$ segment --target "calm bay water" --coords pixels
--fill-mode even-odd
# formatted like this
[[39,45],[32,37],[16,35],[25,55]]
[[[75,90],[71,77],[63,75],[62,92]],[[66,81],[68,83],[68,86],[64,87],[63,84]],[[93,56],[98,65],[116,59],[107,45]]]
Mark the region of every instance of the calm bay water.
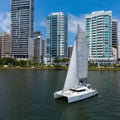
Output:
[[97,88],[99,95],[92,98],[75,103],[71,104],[67,104],[67,102],[63,100],[58,100],[54,101],[53,94],[55,91],[60,90],[63,88],[64,82],[66,75],[67,71],[56,71],[26,70],[20,70],[2,71],[1,69],[0,74],[0,120],[120,120],[120,72],[109,71],[109,72],[105,71],[101,72],[96,71],[94,72],[89,72],[89,76],[88,83],[91,83],[93,86],[93,88]]

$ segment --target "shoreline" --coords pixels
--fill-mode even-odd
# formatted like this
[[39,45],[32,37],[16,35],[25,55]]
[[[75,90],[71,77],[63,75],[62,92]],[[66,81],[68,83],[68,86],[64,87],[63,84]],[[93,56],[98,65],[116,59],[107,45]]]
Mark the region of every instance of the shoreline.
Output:
[[[65,69],[61,69],[49,68],[0,68],[0,70],[65,70]],[[66,69],[66,70],[67,70],[68,69]]]
[[120,71],[120,69],[114,68],[88,68],[88,71]]
[[[69,70],[66,68],[22,68],[24,67],[18,68],[15,67],[11,68],[0,68],[0,70]],[[114,68],[88,68],[88,71],[120,71],[120,69]]]

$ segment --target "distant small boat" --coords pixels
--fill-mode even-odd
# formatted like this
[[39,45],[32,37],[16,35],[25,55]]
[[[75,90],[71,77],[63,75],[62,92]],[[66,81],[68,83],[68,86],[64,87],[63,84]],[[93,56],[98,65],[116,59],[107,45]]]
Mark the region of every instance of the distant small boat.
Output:
[[62,98],[63,97],[67,98],[68,103],[71,103],[79,101],[85,99],[89,98],[98,94],[98,93],[96,89],[94,91],[90,86],[90,85],[85,83],[84,81],[87,80],[88,76],[88,52],[86,36],[82,29],[81,29],[78,24],[78,29],[76,39],[74,45],[74,46],[70,63],[66,79],[63,90],[59,91],[54,93],[54,99]]

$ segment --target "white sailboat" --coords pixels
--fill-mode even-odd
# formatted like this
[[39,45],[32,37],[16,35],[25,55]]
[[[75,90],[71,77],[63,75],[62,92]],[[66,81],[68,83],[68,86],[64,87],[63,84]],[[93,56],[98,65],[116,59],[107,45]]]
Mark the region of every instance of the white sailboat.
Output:
[[82,29],[81,29],[78,24],[78,29],[76,39],[74,43],[74,46],[70,63],[66,79],[63,90],[59,91],[54,93],[54,99],[57,99],[63,97],[67,98],[69,104],[70,103],[78,101],[89,98],[90,97],[94,96],[98,94],[98,92],[89,87],[89,84],[87,84],[83,81],[87,80],[88,76],[88,52],[86,36]]

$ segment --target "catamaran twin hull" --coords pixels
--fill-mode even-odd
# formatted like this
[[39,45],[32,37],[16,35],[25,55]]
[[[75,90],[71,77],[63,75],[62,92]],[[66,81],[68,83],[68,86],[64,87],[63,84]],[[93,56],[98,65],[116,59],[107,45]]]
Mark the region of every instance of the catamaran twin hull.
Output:
[[71,103],[86,99],[94,96],[98,94],[98,92],[96,90],[90,89],[86,87],[87,89],[85,91],[81,91],[69,90],[62,90],[55,93],[54,94],[54,99],[58,99],[63,97],[67,98],[68,103]]
[[88,49],[86,36],[85,32],[81,29],[79,25],[78,24],[78,29],[76,39],[74,43],[74,45],[69,67],[66,78],[63,90],[58,92],[54,93],[54,97],[55,99],[59,98],[64,97],[68,99],[68,103],[70,103],[85,99],[86,99],[90,97],[95,96],[97,93],[97,91],[89,88],[84,82],[88,77]]

